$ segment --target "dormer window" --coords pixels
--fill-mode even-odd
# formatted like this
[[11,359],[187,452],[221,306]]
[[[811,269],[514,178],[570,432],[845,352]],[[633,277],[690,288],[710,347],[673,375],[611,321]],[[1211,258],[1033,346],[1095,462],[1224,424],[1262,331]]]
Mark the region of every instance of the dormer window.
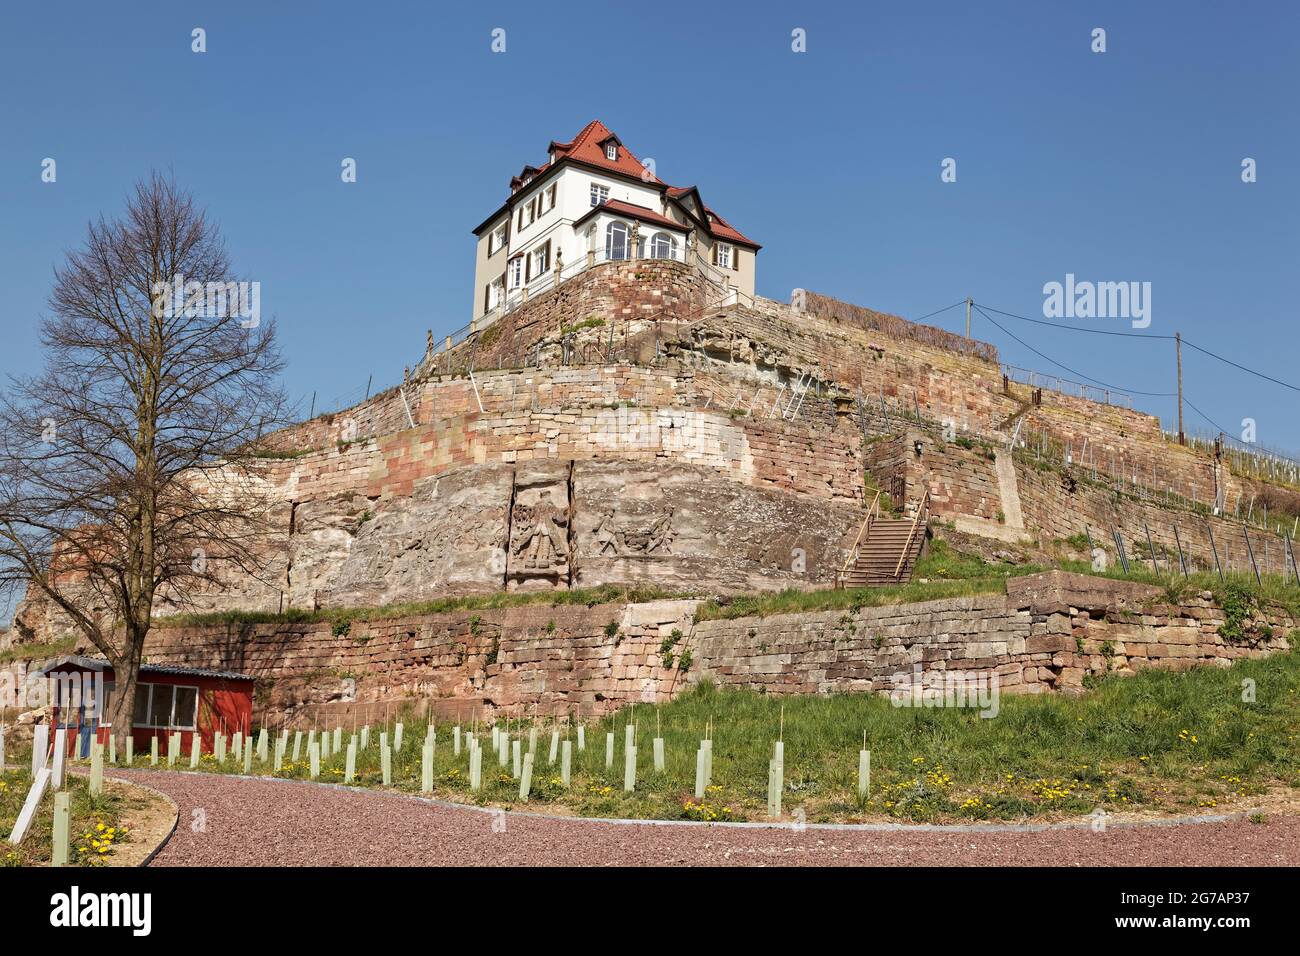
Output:
[[605,145],[605,155],[609,161],[616,161],[617,157],[617,145],[612,140]]

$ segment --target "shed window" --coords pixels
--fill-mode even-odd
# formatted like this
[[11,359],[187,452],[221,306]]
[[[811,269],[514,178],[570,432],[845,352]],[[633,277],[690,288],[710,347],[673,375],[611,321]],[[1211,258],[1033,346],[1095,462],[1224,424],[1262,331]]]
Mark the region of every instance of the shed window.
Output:
[[190,730],[195,729],[197,716],[198,690],[197,686],[179,686],[156,684],[140,684],[137,688],[133,725],[138,726]]

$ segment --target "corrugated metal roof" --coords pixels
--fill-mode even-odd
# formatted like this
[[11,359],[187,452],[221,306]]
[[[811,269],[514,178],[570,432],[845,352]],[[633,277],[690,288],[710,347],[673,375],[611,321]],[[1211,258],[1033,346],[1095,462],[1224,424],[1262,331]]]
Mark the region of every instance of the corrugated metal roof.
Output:
[[[181,665],[143,663],[140,669],[141,674],[153,673],[180,676],[209,677],[218,679],[252,681],[257,679],[249,675],[228,671],[198,668]],[[76,655],[66,655],[55,660],[43,667],[38,673],[45,674],[69,665],[95,671],[111,670],[111,666],[106,660]]]

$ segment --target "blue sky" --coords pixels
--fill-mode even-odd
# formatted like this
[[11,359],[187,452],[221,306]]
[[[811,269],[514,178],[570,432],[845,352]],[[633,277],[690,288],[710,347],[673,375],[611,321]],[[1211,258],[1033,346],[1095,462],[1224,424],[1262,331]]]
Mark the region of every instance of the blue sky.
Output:
[[[1293,3],[784,3],[524,4],[171,2],[8,4],[0,15],[0,324],[0,373],[24,372],[40,360],[35,337],[55,266],[97,214],[116,214],[131,183],[155,168],[172,172],[220,221],[239,275],[262,283],[262,309],[280,321],[290,393],[326,408],[397,380],[422,351],[426,327],[441,335],[468,322],[472,296],[473,227],[503,200],[510,175],[597,117],[670,183],[699,185],[708,202],[761,244],[757,292],[785,300],[797,286],[915,318],[968,296],[1004,311],[1042,317],[1043,284],[1073,273],[1083,280],[1152,282],[1151,333],[1185,337],[1294,384],[1299,380],[1294,289],[1300,234],[1300,145],[1294,96],[1300,82],[1300,18]],[[1187,397],[1229,432],[1254,417],[1261,443],[1300,450],[1297,394],[1191,353],[1184,356]],[[1098,380],[1145,392],[1173,391],[1173,345],[1076,333],[1006,320],[1004,326],[1047,355]],[[998,344],[1006,362],[1072,377],[975,316],[975,335]],[[1059,320],[1058,325],[1130,330],[1126,320]],[[1147,398],[1136,403],[1172,423],[1173,399]],[[342,157],[357,159],[358,183],[340,182]],[[207,30],[208,53],[190,52],[192,28]],[[1258,161],[1258,183],[1241,183],[1242,158]],[[1107,53],[1090,52],[1092,28],[1107,29]],[[39,181],[44,157],[57,159],[58,182]],[[807,30],[807,53],[790,52],[793,28]],[[506,53],[490,52],[491,30],[506,29]],[[957,182],[940,182],[940,163],[957,160]],[[960,309],[934,320],[960,329]],[[1211,428],[1188,409],[1188,425]]]

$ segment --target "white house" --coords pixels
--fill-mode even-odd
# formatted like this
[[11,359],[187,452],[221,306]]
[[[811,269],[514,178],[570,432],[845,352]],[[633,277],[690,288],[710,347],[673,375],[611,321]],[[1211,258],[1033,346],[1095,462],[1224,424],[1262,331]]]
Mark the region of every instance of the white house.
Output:
[[570,142],[550,142],[547,162],[539,167],[527,166],[511,180],[509,197],[473,231],[477,239],[473,317],[489,319],[556,285],[557,266],[565,279],[599,262],[637,258],[671,259],[694,264],[719,283],[742,296],[753,297],[756,255],[760,247],[705,204],[697,187],[672,187],[657,178],[598,120],[591,121]]

